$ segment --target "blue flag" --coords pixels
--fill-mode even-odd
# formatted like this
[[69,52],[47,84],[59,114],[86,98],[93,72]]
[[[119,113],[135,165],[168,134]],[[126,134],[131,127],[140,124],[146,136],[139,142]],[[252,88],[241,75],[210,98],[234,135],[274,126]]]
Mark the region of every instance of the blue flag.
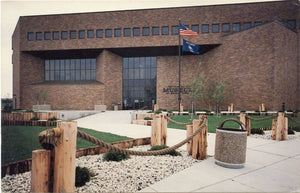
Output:
[[184,39],[183,40],[183,51],[186,52],[191,52],[195,54],[199,54],[199,52],[200,46],[198,45],[192,44],[194,43],[189,42]]

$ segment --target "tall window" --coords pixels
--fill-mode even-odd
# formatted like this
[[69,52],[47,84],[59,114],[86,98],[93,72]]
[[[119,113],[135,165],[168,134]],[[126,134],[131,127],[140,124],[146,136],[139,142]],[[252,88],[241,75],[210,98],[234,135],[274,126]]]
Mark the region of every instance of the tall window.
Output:
[[66,31],[62,31],[61,34],[61,39],[65,40],[68,39],[68,32]]
[[94,58],[89,58],[87,59],[55,59],[45,60],[45,81],[75,81],[92,80],[96,80],[96,59]]
[[27,37],[27,38],[29,41],[33,41],[34,39],[34,33],[32,32],[28,32]]
[[152,35],[159,35],[159,27],[152,27]]
[[233,23],[233,32],[239,32],[241,28],[241,24],[239,23]]
[[204,33],[209,33],[209,24],[202,24],[201,28],[201,32]]
[[163,26],[161,29],[161,34],[164,35],[168,35],[169,33],[169,27],[167,26]]
[[243,29],[245,30],[250,28],[251,26],[251,22],[245,22],[243,25]]
[[51,38],[51,32],[44,32],[44,40],[50,40]]
[[192,31],[199,33],[199,25],[192,25],[191,28]]
[[97,29],[96,32],[96,37],[99,38],[103,38],[103,30],[101,29]]
[[144,107],[148,109],[152,109],[152,101],[156,101],[156,74],[157,64],[156,57],[127,57],[123,59],[123,105],[125,109],[138,109]]
[[79,39],[85,39],[85,30],[79,30],[78,35]]
[[222,26],[222,32],[229,32],[230,30],[230,24],[228,23],[223,23]]
[[212,32],[215,33],[219,33],[219,24],[212,24]]
[[76,32],[77,31],[74,30],[70,31],[70,39],[76,39]]
[[143,33],[142,31],[143,35],[144,36],[149,36],[150,32],[150,31],[149,27],[143,27]]
[[36,32],[36,40],[42,40],[42,32]]
[[121,29],[119,27],[118,29],[114,29],[114,36],[117,37],[121,37]]
[[131,28],[124,28],[124,36],[126,37],[130,37],[131,35]]
[[139,27],[135,27],[134,29],[133,27],[133,36],[140,36],[140,28]]
[[171,34],[174,35],[178,35],[179,33],[179,26],[172,26],[171,29]]
[[87,33],[87,37],[90,38],[94,38],[94,30],[88,30]]
[[112,29],[106,29],[105,32],[105,37],[112,37]]
[[58,31],[54,31],[53,34],[53,40],[59,40],[59,32]]

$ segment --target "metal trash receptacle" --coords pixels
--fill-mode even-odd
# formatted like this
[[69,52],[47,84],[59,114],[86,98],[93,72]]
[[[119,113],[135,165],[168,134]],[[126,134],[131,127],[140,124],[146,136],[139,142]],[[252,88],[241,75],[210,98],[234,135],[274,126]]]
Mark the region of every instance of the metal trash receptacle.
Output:
[[[247,138],[247,131],[243,123],[236,119],[227,119],[220,123],[216,130],[215,151],[215,156],[214,154],[215,162],[216,164],[224,167],[231,168],[240,168],[244,167],[245,162],[246,158]],[[239,124],[241,129],[239,129],[223,128],[224,123],[228,121],[233,121]]]

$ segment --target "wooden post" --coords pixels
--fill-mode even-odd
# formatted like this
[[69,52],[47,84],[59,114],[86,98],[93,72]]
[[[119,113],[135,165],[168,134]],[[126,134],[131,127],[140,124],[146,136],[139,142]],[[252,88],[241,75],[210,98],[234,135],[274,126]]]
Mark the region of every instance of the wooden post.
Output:
[[77,128],[77,122],[58,122],[57,129],[55,132],[55,136],[60,136],[54,150],[55,151],[54,158],[54,177],[53,192],[75,192],[75,168],[76,150]]
[[276,138],[276,140],[280,141],[283,140],[287,140],[287,129],[286,127],[284,114],[283,112],[279,112],[278,114],[277,123]]
[[152,124],[151,141],[151,146],[161,145],[161,115],[157,114],[154,117],[153,124]]
[[49,187],[54,183],[52,182],[51,181],[51,168],[51,150],[47,150],[41,149],[43,150],[36,150],[32,152],[32,161],[31,180],[31,188],[30,192],[52,192],[52,187]]
[[159,110],[159,108],[158,104],[155,104],[154,107],[154,112]]
[[[200,133],[196,135],[193,139],[192,146],[192,157],[195,159],[202,160],[207,158],[207,126],[205,126],[200,132]],[[202,123],[204,121],[205,115],[200,115],[199,118],[199,120],[193,120],[193,133],[199,129],[199,127]]]
[[251,125],[250,118],[246,117],[246,126],[245,124],[247,131],[247,136],[250,136],[251,134]]
[[[187,142],[187,153],[188,155],[192,155],[192,150],[193,146],[192,143],[193,145],[193,140],[189,140],[191,141]],[[187,138],[191,136],[193,133],[193,125],[186,125],[187,134]]]
[[278,120],[274,119],[272,121],[272,139],[275,140],[276,140],[276,136],[277,126],[277,121]]
[[261,105],[261,111],[265,111],[265,106],[263,102]]
[[[250,119],[246,117],[246,113],[240,113],[240,120],[245,126],[248,132],[247,135],[249,136],[251,134]],[[241,130],[241,127],[240,128]]]
[[230,112],[233,112],[234,111],[234,107],[232,102],[230,105]]
[[285,124],[283,135],[283,140],[288,140],[288,119],[286,116],[285,119],[283,120],[285,120],[284,124]]
[[180,105],[180,112],[178,113],[182,114],[183,112],[183,106],[181,102]]
[[167,143],[167,126],[168,122],[165,116],[167,116],[166,112],[165,114],[164,112],[161,116],[161,145],[166,145]]

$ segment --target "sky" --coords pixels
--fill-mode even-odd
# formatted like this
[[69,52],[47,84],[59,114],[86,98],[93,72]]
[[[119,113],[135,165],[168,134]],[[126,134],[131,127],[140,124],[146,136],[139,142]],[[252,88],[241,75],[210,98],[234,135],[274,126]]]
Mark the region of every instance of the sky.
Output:
[[145,9],[150,8],[174,7],[208,5],[241,3],[264,1],[276,1],[274,0],[83,0],[30,0],[32,1],[24,0],[1,0],[1,78],[1,98],[12,98],[12,44],[11,46],[13,32],[20,16],[37,15],[59,14],[64,13],[100,12],[102,11],[119,10]]

